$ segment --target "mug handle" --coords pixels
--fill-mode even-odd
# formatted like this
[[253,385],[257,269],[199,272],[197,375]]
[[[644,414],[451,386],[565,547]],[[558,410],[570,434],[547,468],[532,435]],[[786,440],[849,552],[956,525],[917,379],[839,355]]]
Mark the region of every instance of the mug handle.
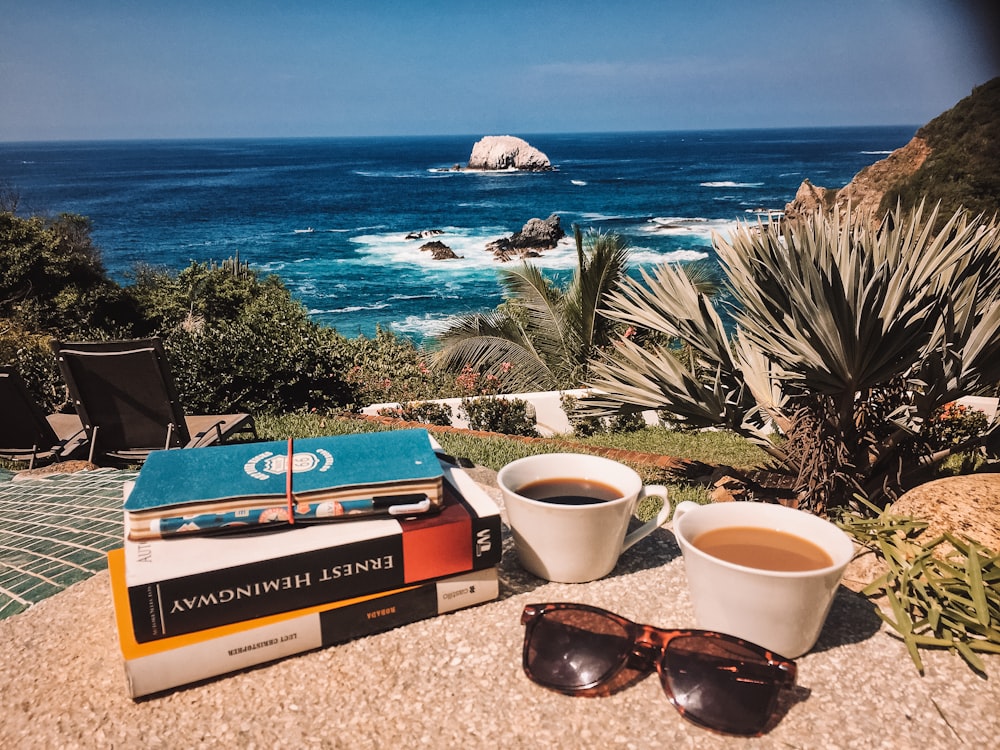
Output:
[[622,548],[623,552],[664,524],[670,518],[671,508],[667,488],[661,485],[649,485],[643,487],[639,494],[639,499],[650,495],[662,497],[663,507],[656,517],[626,535]]
[[675,524],[683,515],[701,506],[699,504],[691,501],[683,501],[678,504],[674,511],[673,520]]

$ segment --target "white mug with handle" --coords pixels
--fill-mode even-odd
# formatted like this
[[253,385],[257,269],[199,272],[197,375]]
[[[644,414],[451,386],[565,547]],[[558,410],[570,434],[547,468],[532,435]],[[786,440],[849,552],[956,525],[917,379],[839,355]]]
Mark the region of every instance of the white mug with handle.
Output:
[[[607,458],[582,454],[557,453],[529,456],[509,463],[500,470],[497,477],[519,558],[523,567],[536,576],[552,581],[574,583],[596,580],[611,572],[623,552],[664,524],[670,518],[670,505],[665,487],[658,485],[644,486],[640,476],[627,466]],[[615,497],[582,504],[564,504],[524,496],[520,491],[535,483],[553,480],[587,483],[596,482],[611,488]],[[660,496],[663,500],[663,507],[656,517],[629,533],[628,527],[640,499],[647,496]]]
[[[845,532],[830,522],[807,512],[769,503],[742,501],[700,505],[687,501],[678,504],[673,517],[673,529],[682,551],[695,618],[699,627],[740,637],[772,650],[787,658],[795,658],[809,651],[817,641],[832,604],[844,570],[854,554],[854,544]],[[756,528],[762,530],[769,545],[774,531],[792,535],[820,548],[827,556],[817,567],[799,570],[776,570],[735,563],[710,554],[698,546],[701,534],[725,528],[735,528],[751,535]]]

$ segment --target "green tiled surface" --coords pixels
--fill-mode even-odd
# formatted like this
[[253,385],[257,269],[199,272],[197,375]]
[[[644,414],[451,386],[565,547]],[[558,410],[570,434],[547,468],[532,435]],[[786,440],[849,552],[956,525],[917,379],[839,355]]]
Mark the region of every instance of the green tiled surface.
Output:
[[17,613],[106,567],[106,552],[122,544],[122,484],[136,477],[137,471],[99,470],[20,481],[10,481],[10,472],[0,472],[0,619]]

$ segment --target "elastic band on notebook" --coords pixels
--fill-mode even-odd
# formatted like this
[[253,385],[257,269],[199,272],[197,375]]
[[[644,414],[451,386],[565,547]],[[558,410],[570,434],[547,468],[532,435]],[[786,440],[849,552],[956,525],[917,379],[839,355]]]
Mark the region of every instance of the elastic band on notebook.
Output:
[[288,450],[286,472],[286,492],[288,523],[293,526],[295,521],[294,514],[293,477],[293,438],[288,438]]

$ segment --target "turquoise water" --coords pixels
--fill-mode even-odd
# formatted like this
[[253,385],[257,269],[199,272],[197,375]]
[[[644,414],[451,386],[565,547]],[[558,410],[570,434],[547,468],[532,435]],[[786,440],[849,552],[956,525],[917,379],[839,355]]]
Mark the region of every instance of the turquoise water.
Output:
[[[122,282],[138,262],[179,269],[194,261],[222,260],[237,253],[260,271],[278,273],[315,318],[347,335],[372,334],[378,324],[419,340],[436,331],[454,315],[492,308],[501,300],[494,257],[483,249],[489,241],[519,230],[528,219],[558,214],[568,235],[571,225],[622,234],[632,243],[634,266],[712,258],[711,233],[726,232],[759,209],[782,209],[806,177],[818,186],[841,187],[861,169],[908,142],[916,127],[891,127],[522,136],[549,156],[556,170],[548,173],[476,173],[450,169],[467,161],[477,136],[329,139],[34,143],[0,143],[0,183],[20,193],[22,213],[76,213],[89,216],[108,271]],[[407,233],[429,229],[444,230],[438,238],[463,258],[437,262],[418,249],[422,241],[404,239]],[[576,259],[570,239],[535,262],[555,275],[571,271]]]

